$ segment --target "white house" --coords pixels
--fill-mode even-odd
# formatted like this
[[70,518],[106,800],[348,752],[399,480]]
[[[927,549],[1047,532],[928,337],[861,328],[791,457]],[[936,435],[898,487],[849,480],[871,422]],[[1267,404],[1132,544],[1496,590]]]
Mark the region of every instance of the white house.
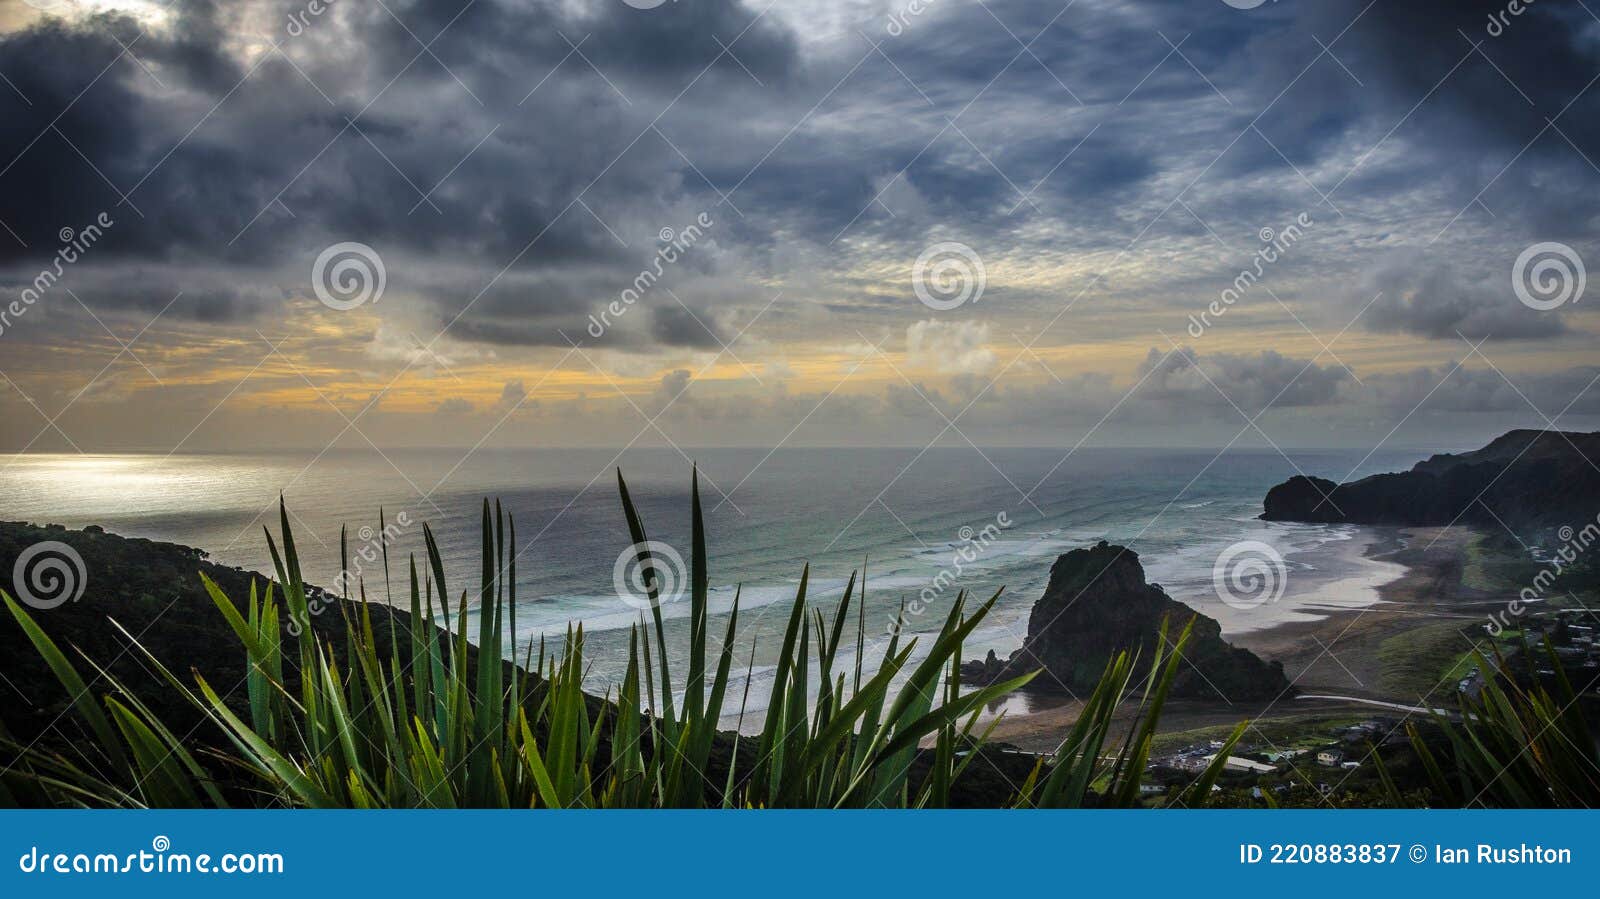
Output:
[[[1224,769],[1232,771],[1258,773],[1271,773],[1277,769],[1272,765],[1237,756],[1230,755],[1224,761]],[[1215,755],[1204,757],[1204,762],[1208,765],[1215,759]]]

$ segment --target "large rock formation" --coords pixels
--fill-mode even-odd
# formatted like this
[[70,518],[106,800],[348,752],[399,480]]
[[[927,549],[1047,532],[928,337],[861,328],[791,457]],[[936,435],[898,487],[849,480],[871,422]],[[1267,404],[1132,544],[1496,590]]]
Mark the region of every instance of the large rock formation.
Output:
[[1156,643],[1163,618],[1169,620],[1169,635],[1173,640],[1192,616],[1196,621],[1173,687],[1173,695],[1238,701],[1276,698],[1289,688],[1280,663],[1267,663],[1247,650],[1236,648],[1221,639],[1219,623],[1168,597],[1158,585],[1148,584],[1136,552],[1103,542],[1064,554],[1053,564],[1047,589],[1031,611],[1025,644],[1004,662],[991,655],[985,662],[969,662],[962,674],[976,682],[988,682],[1042,668],[1046,670],[1030,684],[1033,689],[1085,693],[1098,683],[1111,656],[1124,649],[1138,653],[1137,677],[1142,678],[1157,648]]
[[1536,527],[1575,524],[1593,519],[1600,500],[1600,433],[1516,430],[1499,437],[1484,448],[1469,453],[1435,455],[1404,473],[1379,474],[1342,485],[1320,478],[1297,476],[1272,488],[1265,497],[1263,519],[1271,520],[1426,526],[1465,522],[1497,527],[1496,518],[1510,524]]

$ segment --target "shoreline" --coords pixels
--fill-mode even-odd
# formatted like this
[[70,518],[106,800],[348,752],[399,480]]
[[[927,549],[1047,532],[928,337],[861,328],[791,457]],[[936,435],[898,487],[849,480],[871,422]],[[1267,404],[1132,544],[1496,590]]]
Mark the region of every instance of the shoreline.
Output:
[[1438,630],[1437,626],[1473,628],[1484,618],[1473,609],[1487,594],[1465,583],[1463,573],[1467,554],[1478,533],[1461,527],[1451,531],[1433,527],[1373,529],[1379,538],[1366,547],[1366,556],[1395,565],[1400,575],[1377,587],[1377,601],[1360,609],[1327,609],[1325,618],[1309,622],[1287,622],[1266,630],[1239,635],[1236,644],[1283,663],[1291,678],[1310,692],[1316,688],[1374,699],[1417,704],[1384,663],[1393,659],[1380,658],[1385,640],[1422,627]]
[[[1168,594],[1198,612],[1219,621],[1223,637],[1233,643],[1293,624],[1313,625],[1337,613],[1358,611],[1384,603],[1383,587],[1405,577],[1407,568],[1389,558],[1399,539],[1394,529],[1369,526],[1330,525],[1295,528],[1273,536],[1273,545],[1284,545],[1283,594],[1273,601],[1249,608],[1237,608],[1222,602],[1209,576],[1197,584],[1191,576]],[[1308,538],[1317,540],[1310,546],[1296,546]]]
[[[1263,606],[1272,620],[1251,628],[1223,628],[1223,638],[1270,661],[1279,661],[1299,694],[1334,698],[1311,700],[1282,696],[1269,702],[1244,703],[1190,698],[1169,700],[1162,734],[1232,724],[1248,719],[1358,714],[1371,702],[1430,707],[1426,688],[1410,692],[1393,688],[1384,642],[1417,629],[1421,617],[1428,626],[1465,629],[1481,625],[1486,592],[1461,585],[1465,550],[1476,534],[1463,528],[1441,534],[1438,528],[1351,528],[1349,536],[1324,540],[1305,550],[1285,552],[1294,570],[1280,607]],[[1004,713],[992,737],[1031,751],[1051,751],[1076,719],[1079,705],[1072,697],[1022,692],[989,706],[985,719]],[[1173,597],[1206,615],[1211,611],[1188,594]]]
[[[1316,719],[1371,716],[1374,704],[1429,708],[1445,705],[1453,694],[1451,684],[1432,678],[1431,663],[1469,649],[1471,632],[1485,619],[1478,610],[1489,594],[1462,581],[1465,559],[1478,534],[1470,529],[1364,527],[1313,571],[1334,571],[1331,561],[1343,566],[1337,576],[1320,578],[1299,588],[1300,601],[1285,615],[1265,626],[1231,631],[1224,624],[1224,639],[1269,661],[1281,661],[1297,694],[1262,703],[1235,703],[1222,699],[1169,699],[1160,731],[1165,734],[1235,725],[1241,720]],[[1031,751],[1051,751],[1076,719],[1081,704],[1071,697],[1019,694],[990,708],[992,713],[1005,713],[992,738]],[[1342,590],[1373,593],[1351,601],[1329,593]],[[1375,573],[1392,574],[1374,585]],[[1313,596],[1322,598],[1313,605],[1301,605]]]

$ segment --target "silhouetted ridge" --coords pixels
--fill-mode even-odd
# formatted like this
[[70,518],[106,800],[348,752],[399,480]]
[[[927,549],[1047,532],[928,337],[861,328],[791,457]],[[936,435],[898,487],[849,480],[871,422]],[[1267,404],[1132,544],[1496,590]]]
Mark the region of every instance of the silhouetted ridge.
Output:
[[1560,526],[1593,519],[1600,502],[1600,433],[1515,430],[1499,437],[1481,449],[1463,454],[1437,454],[1414,466],[1409,472],[1381,474],[1340,485],[1326,479],[1296,476],[1272,488],[1265,497],[1263,520],[1427,526],[1460,522],[1490,525]]

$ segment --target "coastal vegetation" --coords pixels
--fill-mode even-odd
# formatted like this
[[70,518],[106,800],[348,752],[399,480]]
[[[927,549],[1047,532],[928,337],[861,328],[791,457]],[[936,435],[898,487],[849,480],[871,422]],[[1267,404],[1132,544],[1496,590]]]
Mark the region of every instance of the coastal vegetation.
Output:
[[[341,536],[341,570],[363,573],[341,578],[334,593],[305,582],[290,513],[280,501],[271,577],[211,563],[200,550],[112,534],[0,523],[0,565],[42,542],[71,548],[97,573],[86,601],[30,609],[0,588],[5,688],[23,698],[0,707],[0,806],[228,806],[229,807],[1594,806],[1600,804],[1600,753],[1596,753],[1593,602],[1600,565],[1557,531],[1529,531],[1537,546],[1564,545],[1559,585],[1547,601],[1519,609],[1506,603],[1520,589],[1555,582],[1545,558],[1503,527],[1499,532],[1413,527],[1391,552],[1408,574],[1385,590],[1385,610],[1361,610],[1332,636],[1364,696],[1313,696],[1326,712],[1280,703],[1306,672],[1302,657],[1292,681],[1276,660],[1295,652],[1287,637],[1260,654],[1223,642],[1216,622],[1191,612],[1146,580],[1136,555],[1110,543],[1062,554],[1034,611],[1023,647],[1006,659],[963,660],[963,648],[994,609],[999,592],[985,599],[961,592],[934,631],[869,638],[868,584],[863,572],[841,588],[818,592],[804,568],[774,643],[760,660],[772,681],[769,700],[749,702],[757,655],[735,658],[740,598],[711,613],[709,555],[697,483],[690,496],[691,562],[686,573],[657,558],[624,480],[617,481],[627,535],[649,602],[611,661],[626,662],[603,696],[588,692],[594,660],[581,625],[551,643],[519,637],[515,521],[486,500],[481,511],[478,576],[462,587],[428,526],[418,556],[353,565]],[[1033,736],[995,713],[1023,688],[1070,711]],[[1463,465],[1511,465],[1523,446],[1541,453],[1545,443],[1510,444],[1512,462],[1432,460],[1424,468],[1453,472]],[[688,584],[669,621],[660,584]],[[1367,705],[1408,711],[1403,718],[1372,713]]]
[[[1525,646],[1520,654],[1528,670],[1516,673],[1497,647],[1491,653],[1473,652],[1477,670],[1507,672],[1507,676],[1487,678],[1476,695],[1462,696],[1459,715],[1436,713],[1433,720],[1446,739],[1443,746],[1428,732],[1412,724],[1408,728],[1409,737],[1439,804],[1510,808],[1600,808],[1600,733],[1594,728],[1580,692],[1570,680],[1556,648],[1548,638],[1536,646]],[[1404,791],[1387,778],[1380,760],[1380,770],[1395,804],[1405,804]]]
[[[237,686],[193,672],[186,678],[114,619],[108,625],[160,686],[135,690],[82,650],[76,661],[9,595],[3,597],[11,616],[61,689],[86,738],[50,750],[0,734],[13,752],[0,785],[0,801],[11,805],[382,807],[935,807],[949,805],[974,765],[996,765],[981,718],[985,705],[1029,683],[1034,671],[964,691],[960,647],[994,605],[960,594],[922,652],[919,638],[890,637],[876,670],[866,669],[865,583],[852,576],[830,618],[807,602],[809,571],[803,571],[782,639],[772,691],[758,734],[719,729],[731,712],[742,719],[748,694],[736,699],[734,644],[738,598],[719,641],[710,631],[706,540],[697,486],[693,493],[687,665],[675,676],[645,530],[619,472],[619,490],[633,545],[642,553],[651,609],[631,635],[625,676],[603,699],[584,694],[584,638],[581,626],[571,629],[560,653],[516,642],[515,521],[484,502],[479,583],[452,595],[435,535],[425,529],[426,558],[406,561],[403,596],[386,595],[387,604],[337,601],[337,621],[312,613],[321,593],[305,583],[287,509],[280,506],[280,536],[268,537],[276,578],[236,599],[205,572],[198,576],[245,664]],[[1192,625],[1169,635],[1163,626],[1151,658],[1141,661],[1127,650],[1112,656],[1077,722],[1051,757],[1032,760],[1025,777],[988,796],[992,804],[1051,807],[1140,805],[1142,781],[1164,704],[1179,674]],[[1225,750],[1195,778],[1187,804],[1203,803],[1222,769]],[[195,727],[183,731],[154,710],[177,704],[199,715]],[[853,665],[837,665],[847,641],[854,642]],[[215,738],[197,743],[190,738],[199,729]],[[1116,718],[1132,704],[1131,724]]]

